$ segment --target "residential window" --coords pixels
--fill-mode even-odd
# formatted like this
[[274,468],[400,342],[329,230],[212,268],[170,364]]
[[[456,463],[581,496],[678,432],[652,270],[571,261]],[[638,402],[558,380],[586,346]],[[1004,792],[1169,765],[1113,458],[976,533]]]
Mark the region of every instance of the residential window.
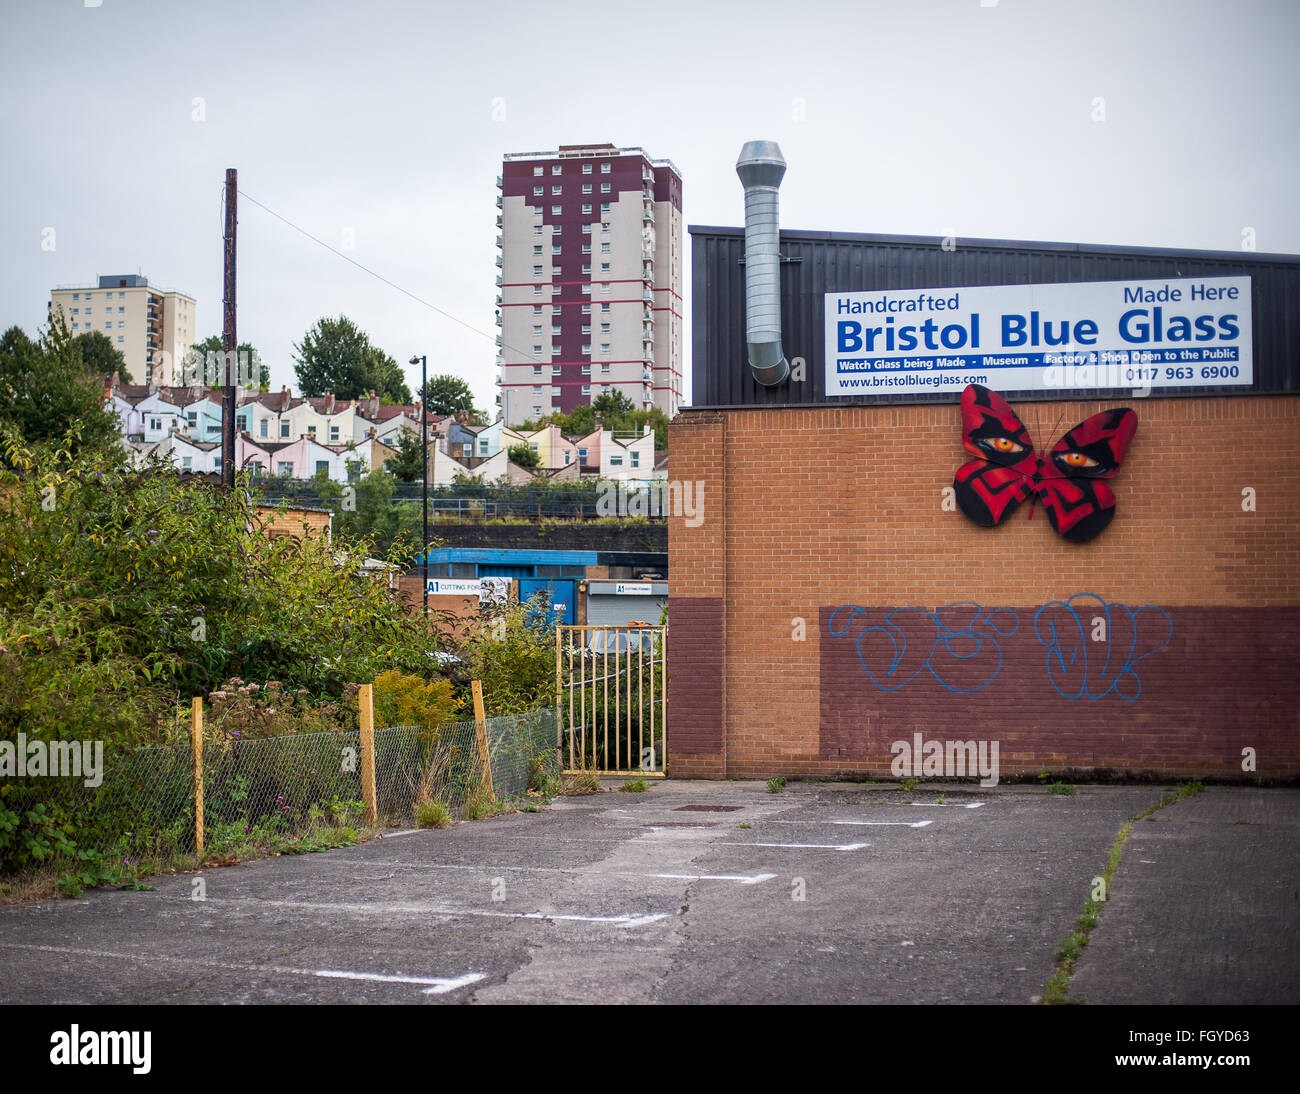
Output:
[[277,473],[282,477],[291,478],[293,475],[293,461],[277,461]]
[[611,173],[611,164],[608,162],[601,162],[601,173],[606,174]]
[[[585,448],[579,448],[579,456],[580,462],[586,462],[588,457],[588,450]],[[589,392],[589,385],[587,385],[587,389]]]
[[610,462],[611,466],[616,466],[621,467],[623,462],[622,455],[610,456]]
[[124,336],[119,335],[117,338],[117,343],[120,344],[124,344]]
[[610,303],[604,302],[601,305],[601,309],[602,313],[606,313],[610,312],[611,308]]
[[586,375],[590,375],[591,371],[591,367],[590,363],[583,363],[581,370],[582,374]]
[[602,375],[608,375],[610,372],[610,367],[611,367],[609,363],[601,363],[600,371]]
[[591,314],[591,306],[590,302],[585,304],[581,305],[582,313],[585,314]]
[[552,305],[552,315],[562,315],[562,305]]
[[533,305],[533,315],[540,315],[542,312],[542,305]]
[[261,437],[265,438],[268,437],[268,428],[269,422],[265,418],[260,421],[260,428],[259,432]]
[[557,337],[561,335],[562,331],[560,326],[553,326],[551,332],[553,337]]
[[[601,211],[602,215],[609,214],[611,207],[610,203],[601,203]],[[602,226],[607,230],[609,225]]]
[[329,469],[329,464],[328,460],[317,460],[315,464],[315,469],[317,474],[324,473],[328,475]]
[[585,354],[590,354],[591,350],[591,344],[586,342],[583,346],[582,352]]
[[560,375],[562,371],[562,366],[558,365],[552,365],[552,375]]
[[562,234],[562,226],[557,224],[552,226],[552,235],[558,235]]
[[124,314],[125,310],[125,308],[119,305],[118,309],[118,313],[119,315]]
[[331,442],[335,442],[339,440],[339,427],[335,425],[331,425],[329,430]]
[[542,196],[544,192],[544,188],[541,186],[534,186],[533,191],[534,196]]
[[601,354],[608,354],[610,351],[610,343],[601,343]]
[[562,272],[560,266],[551,266],[551,277],[555,279],[560,277]]
[[542,285],[533,285],[533,295],[542,295]]
[[290,422],[286,420],[282,420],[280,423],[280,438],[289,438],[290,434]]
[[[562,215],[562,206],[558,205],[553,205],[551,208],[552,215],[557,216]],[[555,226],[555,229],[558,231],[559,226]]]
[[561,346],[552,346],[552,355],[556,356],[560,355],[561,351]]
[[601,327],[601,333],[610,333],[611,328],[611,324],[609,323],[602,322]]
[[307,431],[308,437],[314,441],[316,437],[316,427],[313,425],[309,425]]
[[591,234],[591,224],[583,224],[582,227],[582,234],[587,235]]
[[487,456],[489,452],[489,441],[482,439],[479,442],[479,454],[482,456]]
[[119,321],[118,324],[118,329],[123,329],[125,325],[124,321]]
[[602,262],[601,267],[602,273],[609,273],[611,268],[611,263],[607,262]]
[[[551,394],[552,398],[561,397],[561,389],[558,387],[551,387]],[[535,452],[537,450],[535,445],[531,447],[533,447]]]
[[611,184],[607,183],[601,183],[601,193],[611,193]]
[[587,295],[591,295],[591,283],[584,283],[581,287],[582,294]]
[[197,424],[197,411],[186,412],[189,425],[193,426]]
[[586,334],[591,334],[591,324],[584,324],[581,329],[581,333]]
[[552,249],[552,255],[557,256],[562,254],[562,246],[558,244],[553,244]]
[[533,254],[536,256],[541,256],[542,252],[542,245],[534,245],[533,250]]
[[533,376],[541,376],[542,372],[542,365],[533,365]]
[[533,347],[533,354],[540,354],[542,351],[542,346],[539,344],[535,344]]
[[592,184],[588,183],[582,184],[582,194],[592,194]]
[[542,265],[533,265],[533,276],[541,277],[542,273]]
[[539,325],[534,325],[532,332],[534,336],[541,336],[542,332],[542,327]]
[[541,405],[534,405],[532,409],[534,416],[539,416],[541,413]]
[[539,224],[533,226],[533,230],[535,235],[541,235],[542,233],[543,226]]
[[592,253],[591,244],[582,244],[582,253],[587,255]]
[[588,275],[592,272],[592,268],[590,263],[584,263],[582,266],[582,274]]
[[162,429],[162,423],[161,419],[155,418],[150,419],[150,429],[156,431]]
[[631,467],[635,468],[639,467],[639,461],[640,453],[636,451],[630,452],[631,462]]
[[[79,299],[79,294],[75,293],[74,293],[72,298],[74,301]],[[88,300],[89,298],[89,294],[87,298]]]
[[582,207],[582,215],[590,215],[592,212],[592,205],[588,204],[584,204]]
[[[610,222],[602,222],[601,229],[603,233],[610,233]],[[608,212],[607,206],[603,211]]]
[[608,294],[611,290],[610,283],[604,282],[601,286],[601,293]]
[[581,393],[584,395],[589,395],[591,390],[591,384],[583,384],[581,387]]
[[534,176],[541,176],[543,173],[543,168],[540,166],[535,166],[533,169]]
[[536,396],[541,394],[541,386],[534,386],[532,393]]
[[582,166],[582,174],[592,174],[592,165],[589,163],[584,163]]
[[561,165],[552,165],[551,171],[552,175],[557,176],[561,174]]
[[557,185],[553,186],[551,192],[553,196],[561,196],[562,192],[562,187]]
[[192,465],[192,457],[188,456],[184,456],[182,459],[182,465],[183,469],[190,469]]

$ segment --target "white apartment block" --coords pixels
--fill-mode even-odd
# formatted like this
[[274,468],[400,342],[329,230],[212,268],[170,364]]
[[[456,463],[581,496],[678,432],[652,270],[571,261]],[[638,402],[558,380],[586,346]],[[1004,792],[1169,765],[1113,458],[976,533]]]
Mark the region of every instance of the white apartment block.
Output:
[[57,288],[51,291],[49,310],[60,309],[73,335],[95,331],[104,334],[123,355],[128,370],[136,383],[170,386],[179,382],[185,356],[197,339],[196,301],[186,294],[149,286],[147,278],[140,275],[100,275],[96,286]]
[[638,408],[658,407],[672,417],[682,400],[682,250],[681,175],[669,160],[651,160],[642,149],[601,145],[560,146],[556,151],[506,155],[498,180],[498,335],[499,401],[507,426],[538,419],[554,412],[568,413],[606,391],[620,391]]

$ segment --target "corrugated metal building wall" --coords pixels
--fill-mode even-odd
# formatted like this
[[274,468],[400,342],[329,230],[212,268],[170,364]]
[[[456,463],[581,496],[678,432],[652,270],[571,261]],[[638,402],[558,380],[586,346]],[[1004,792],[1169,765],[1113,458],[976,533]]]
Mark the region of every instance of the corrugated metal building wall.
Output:
[[[1300,256],[1139,248],[1056,243],[959,239],[952,250],[943,249],[941,238],[800,231],[781,231],[781,293],[785,356],[805,359],[806,377],[767,389],[756,383],[745,359],[744,229],[694,226],[689,229],[692,239],[693,375],[691,406],[701,408],[829,404],[956,402],[961,389],[948,393],[826,397],[824,391],[824,293],[838,292],[1213,276],[1248,276],[1252,278],[1254,385],[1153,389],[1152,395],[1300,393]],[[1004,392],[1013,401],[1060,399],[1059,392]],[[1129,394],[1129,389],[1092,391],[1088,396]]]

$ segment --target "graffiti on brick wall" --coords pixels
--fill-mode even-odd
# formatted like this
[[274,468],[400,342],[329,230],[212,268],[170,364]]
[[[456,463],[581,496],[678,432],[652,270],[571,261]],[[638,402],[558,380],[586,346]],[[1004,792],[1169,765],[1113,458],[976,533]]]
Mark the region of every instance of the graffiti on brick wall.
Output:
[[[990,687],[1004,670],[1004,641],[1020,630],[1020,614],[1013,608],[986,608],[974,602],[956,602],[934,610],[906,607],[883,610],[847,605],[834,609],[826,624],[832,638],[845,638],[856,629],[855,647],[859,664],[871,684],[883,692],[899,691],[925,673],[942,687],[954,693],[971,693]],[[1172,618],[1161,608],[1147,605],[1134,609],[1120,603],[1110,603],[1093,593],[1081,593],[1040,606],[1033,615],[1034,636],[1046,652],[1040,669],[1024,671],[1045,671],[1054,689],[1066,700],[1098,700],[1110,695],[1134,702],[1143,691],[1138,664],[1165,649],[1172,639]]]
[[[862,627],[856,641],[859,662],[871,682],[882,691],[895,691],[907,685],[924,671],[949,691],[964,693],[981,690],[996,679],[1002,667],[1002,648],[999,641],[1019,629],[1019,617],[1013,609],[999,608],[990,611],[975,603],[959,602],[930,611],[919,608],[895,608],[884,613],[882,622]],[[845,637],[857,616],[867,617],[870,610],[850,605],[835,609],[827,624],[833,637]],[[837,630],[837,616],[846,612]]]
[[1164,609],[1150,605],[1132,609],[1122,603],[1109,604],[1093,593],[1079,593],[1064,601],[1054,601],[1037,608],[1033,623],[1037,639],[1046,649],[1046,672],[1056,692],[1068,699],[1100,699],[1111,693],[1126,701],[1136,701],[1143,687],[1136,667],[1141,661],[1164,650],[1172,639],[1173,621]]

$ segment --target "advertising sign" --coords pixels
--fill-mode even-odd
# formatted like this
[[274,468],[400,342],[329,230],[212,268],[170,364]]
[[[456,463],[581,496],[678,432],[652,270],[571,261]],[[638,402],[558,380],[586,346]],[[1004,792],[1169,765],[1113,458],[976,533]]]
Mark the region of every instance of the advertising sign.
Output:
[[1141,389],[1253,384],[1251,278],[1243,276],[827,293],[825,297],[826,396],[959,392],[971,382],[1004,391],[1086,392],[1100,388]]

